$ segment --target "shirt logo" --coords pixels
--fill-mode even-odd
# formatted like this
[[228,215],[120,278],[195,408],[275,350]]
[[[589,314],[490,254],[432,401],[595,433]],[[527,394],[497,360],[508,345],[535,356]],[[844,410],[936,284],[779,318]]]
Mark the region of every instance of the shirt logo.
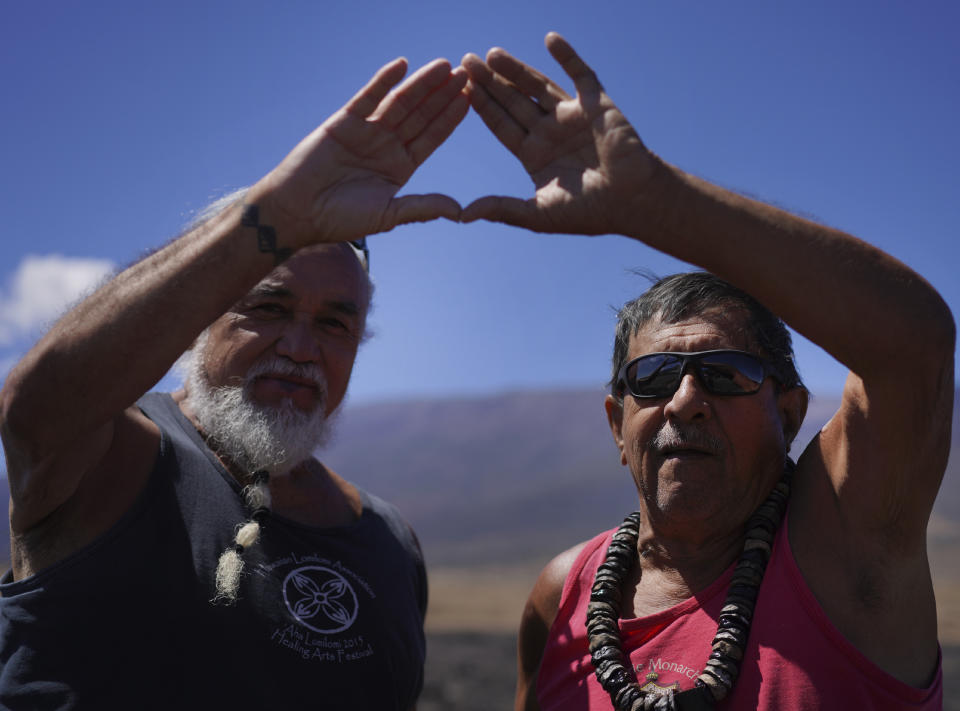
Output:
[[662,686],[656,683],[659,676],[656,672],[651,672],[646,675],[646,683],[641,686],[639,690],[649,693],[653,693],[662,696],[666,696],[670,691],[679,692],[679,682],[674,682],[666,686]]
[[317,565],[307,565],[295,569],[286,576],[283,583],[283,596],[287,608],[300,624],[316,632],[323,634],[334,634],[348,629],[357,617],[359,605],[354,589],[344,577],[330,568]]

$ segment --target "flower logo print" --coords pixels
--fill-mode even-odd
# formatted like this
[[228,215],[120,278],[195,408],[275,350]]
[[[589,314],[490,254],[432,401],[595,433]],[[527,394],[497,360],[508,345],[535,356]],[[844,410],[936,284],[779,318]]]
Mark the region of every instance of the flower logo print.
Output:
[[301,625],[322,634],[333,634],[349,628],[356,618],[358,611],[358,603],[356,595],[350,583],[339,573],[329,568],[320,566],[304,566],[291,571],[286,577],[283,584],[283,596],[288,609]]

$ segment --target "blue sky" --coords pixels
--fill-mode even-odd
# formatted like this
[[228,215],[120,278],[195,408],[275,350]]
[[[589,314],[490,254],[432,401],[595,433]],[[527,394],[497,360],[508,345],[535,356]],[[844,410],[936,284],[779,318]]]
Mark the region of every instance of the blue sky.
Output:
[[[500,45],[568,85],[542,45],[545,32],[557,29],[576,47],[653,151],[690,172],[856,234],[896,256],[926,276],[960,314],[958,177],[960,94],[960,11],[954,3],[772,2],[704,1],[556,2],[180,2],[8,3],[0,35],[0,84],[3,88],[0,188],[0,379],[61,307],[112,265],[125,265],[176,235],[192,213],[214,197],[255,181],[280,160],[299,139],[345,102],[383,63],[403,54],[414,68],[439,55],[456,62],[465,53]],[[646,285],[631,268],[669,274],[686,266],[622,237],[544,236],[484,223],[462,226],[442,222],[404,227],[370,239],[378,299],[370,322],[377,336],[364,347],[354,372],[352,403],[404,397],[492,393],[519,388],[602,386],[608,376],[615,308]],[[464,204],[485,193],[532,195],[527,175],[472,114],[414,177],[405,192],[446,192]],[[838,392],[845,371],[813,345],[797,343],[800,369],[814,392]]]

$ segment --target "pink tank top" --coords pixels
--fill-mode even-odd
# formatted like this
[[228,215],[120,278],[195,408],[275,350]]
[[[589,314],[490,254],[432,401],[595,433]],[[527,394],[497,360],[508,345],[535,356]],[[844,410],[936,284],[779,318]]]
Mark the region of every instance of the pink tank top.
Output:
[[[940,663],[932,684],[924,690],[911,687],[878,668],[849,643],[828,620],[803,579],[789,548],[785,520],[775,540],[773,552],[761,587],[740,675],[730,695],[718,708],[756,711],[903,709],[942,710],[942,669]],[[734,566],[730,567],[722,576],[701,593],[669,609],[644,618],[620,620],[621,637],[641,687],[646,683],[689,690],[705,664]],[[541,710],[613,709],[611,699],[594,677],[585,630],[585,615],[594,576],[612,536],[612,529],[590,540],[576,560],[564,584],[557,617],[551,628],[536,686]]]

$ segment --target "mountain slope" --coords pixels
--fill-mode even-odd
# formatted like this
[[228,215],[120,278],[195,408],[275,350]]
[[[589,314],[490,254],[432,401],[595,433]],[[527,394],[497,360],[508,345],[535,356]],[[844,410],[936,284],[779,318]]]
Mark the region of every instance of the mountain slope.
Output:
[[[636,492],[627,469],[620,466],[603,408],[603,391],[520,392],[473,398],[409,401],[351,406],[343,413],[334,442],[319,457],[333,469],[363,488],[396,504],[416,529],[430,563],[447,565],[540,560],[617,523],[636,506]],[[931,535],[960,531],[960,430],[954,428],[953,453],[935,510],[936,526],[931,526]],[[817,397],[812,400],[807,419],[793,452],[798,453],[838,406],[836,397]],[[0,551],[9,551],[8,533],[5,526],[0,527]],[[0,502],[7,499],[7,481],[0,477]],[[953,419],[960,423],[960,399]]]

